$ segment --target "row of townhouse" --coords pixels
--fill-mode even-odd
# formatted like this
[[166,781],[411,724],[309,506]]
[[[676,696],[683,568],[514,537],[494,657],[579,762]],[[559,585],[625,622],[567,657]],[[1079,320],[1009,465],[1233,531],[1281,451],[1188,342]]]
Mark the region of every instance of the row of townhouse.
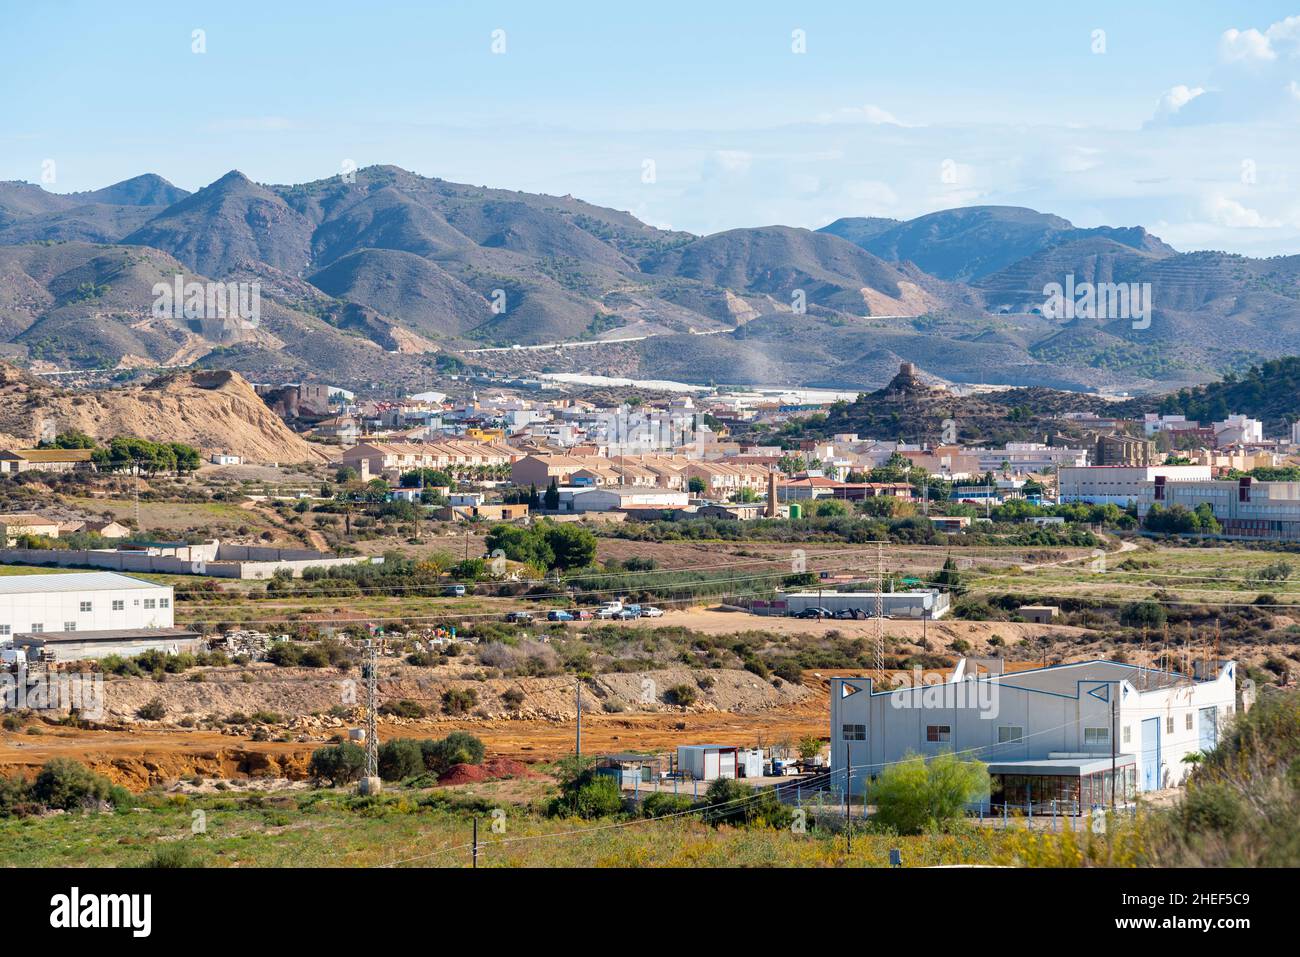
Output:
[[695,479],[703,486],[702,496],[710,498],[731,498],[743,489],[761,493],[766,489],[770,469],[762,465],[694,460],[678,455],[629,455],[616,457],[536,454],[522,457],[511,466],[511,482],[517,486],[544,488],[553,483],[562,486],[581,486],[651,488],[685,491]]
[[358,444],[344,451],[341,458],[341,465],[354,468],[363,476],[396,475],[416,469],[425,468],[457,473],[478,467],[501,468],[511,466],[520,454],[508,445],[451,441],[446,442],[374,442]]
[[686,470],[692,460],[680,455],[624,455],[609,457],[599,455],[543,454],[526,455],[513,464],[510,481],[517,486],[545,488],[553,481],[558,485],[591,486],[625,486],[641,488],[685,489],[687,482]]

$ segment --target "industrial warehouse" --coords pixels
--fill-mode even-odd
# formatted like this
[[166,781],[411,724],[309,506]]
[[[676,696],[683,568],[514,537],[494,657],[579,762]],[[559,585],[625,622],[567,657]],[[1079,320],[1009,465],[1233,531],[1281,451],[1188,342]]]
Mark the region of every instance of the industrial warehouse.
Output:
[[86,572],[82,573],[21,575],[0,577],[0,647],[7,651],[6,659],[65,661],[100,658],[109,655],[134,655],[150,649],[173,653],[193,649],[199,640],[195,631],[174,627],[174,588],[111,572]]
[[1191,675],[1102,660],[1046,666],[1016,667],[999,659],[962,659],[946,674],[922,673],[906,687],[877,692],[871,678],[834,677],[830,680],[831,756],[833,772],[842,776],[850,768],[850,793],[861,794],[868,781],[888,766],[915,754],[929,756],[950,752],[988,764],[992,792],[982,803],[983,812],[1012,806],[1037,812],[1079,813],[1089,807],[1131,802],[1137,794],[1182,784],[1191,766],[1183,758],[1213,749],[1224,726],[1236,709],[1236,664],[1230,661],[1198,662]]

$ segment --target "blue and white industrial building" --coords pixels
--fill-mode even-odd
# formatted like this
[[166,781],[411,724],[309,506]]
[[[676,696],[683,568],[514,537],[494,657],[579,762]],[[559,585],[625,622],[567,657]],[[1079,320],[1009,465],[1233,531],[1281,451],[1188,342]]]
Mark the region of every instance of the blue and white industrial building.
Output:
[[1000,810],[1002,806],[1069,813],[1110,804],[1113,787],[1116,803],[1126,803],[1142,792],[1180,785],[1192,766],[1183,760],[1187,755],[1212,749],[1236,708],[1236,664],[1230,661],[1196,661],[1192,676],[1103,659],[1041,667],[1008,665],[999,659],[962,659],[951,671],[912,681],[909,688],[876,692],[871,678],[831,678],[831,737],[832,781],[843,782],[846,764],[851,767],[851,793],[860,795],[866,782],[886,766],[918,754],[929,758],[947,751],[988,764],[992,788],[984,809]]

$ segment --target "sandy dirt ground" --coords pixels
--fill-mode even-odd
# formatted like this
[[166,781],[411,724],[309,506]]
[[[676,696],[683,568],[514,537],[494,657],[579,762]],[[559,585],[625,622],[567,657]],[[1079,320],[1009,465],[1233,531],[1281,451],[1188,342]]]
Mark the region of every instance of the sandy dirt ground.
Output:
[[[198,774],[205,777],[305,779],[311,753],[321,742],[257,742],[209,731],[161,730],[83,731],[47,726],[39,736],[0,732],[0,774],[32,776],[49,757],[71,757],[135,791]],[[619,715],[583,714],[582,743],[584,753],[670,749],[680,744],[717,742],[744,745],[795,742],[805,735],[827,736],[826,695],[820,691],[792,708],[746,715],[729,713]],[[413,722],[399,727],[380,722],[380,740],[396,737],[441,737],[453,730],[468,730],[486,742],[489,757],[502,756],[528,762],[550,761],[574,752],[576,726],[574,721],[515,720]]]
[[[303,780],[312,751],[343,727],[293,728],[291,741],[253,741],[247,735],[141,724],[117,730],[84,730],[38,723],[41,733],[0,732],[0,774],[33,774],[46,759],[56,756],[74,757],[118,782],[137,790],[191,776]],[[776,688],[742,671],[711,671],[716,683],[701,695],[702,711],[660,707],[653,712],[602,713],[600,693],[635,702],[640,675],[601,675],[585,707],[582,725],[584,752],[664,750],[686,743],[732,743],[749,747],[796,741],[807,735],[827,737],[827,679],[834,671],[805,672],[802,684]],[[498,688],[521,683],[530,697],[522,716],[381,722],[381,740],[393,737],[441,737],[453,730],[468,730],[485,740],[489,754],[531,762],[552,760],[573,752],[576,727],[568,679],[497,679],[477,683],[486,705]],[[315,711],[336,701],[338,676],[259,667],[252,683],[240,680],[170,681],[161,686],[148,679],[111,679],[105,693],[128,710],[154,696],[165,696],[171,713],[209,714],[276,706],[287,716]],[[616,625],[636,629],[678,625],[717,635],[755,629],[786,635],[838,632],[870,639],[875,633],[874,621],[812,621],[763,617],[712,608],[697,608]],[[960,638],[970,642],[973,653],[997,652],[988,641],[998,636],[1005,645],[1046,636],[1067,640],[1086,633],[1083,629],[1022,623],[948,621],[928,622],[886,621],[885,636],[915,644],[924,637],[939,649]],[[432,703],[437,687],[465,682],[429,675],[426,683],[417,670],[394,665],[380,679],[387,698],[413,697]],[[663,683],[688,680],[693,673],[683,668],[667,672],[646,672]],[[284,733],[284,728],[271,728],[272,737]]]
[[[662,618],[645,618],[617,624],[625,627],[644,628],[679,626],[711,634],[728,634],[752,629],[786,635],[803,634],[821,635],[834,630],[849,636],[874,637],[877,628],[875,620],[805,620],[789,617],[751,615],[746,611],[696,607],[683,610],[667,610]],[[1046,635],[1068,638],[1090,634],[1087,629],[1067,626],[1033,624],[1020,622],[972,621],[950,619],[928,622],[887,618],[883,628],[885,635],[897,637],[913,643],[923,638],[942,645],[963,638],[975,646],[987,643],[989,638],[997,636],[1009,643],[1024,638],[1035,638]]]

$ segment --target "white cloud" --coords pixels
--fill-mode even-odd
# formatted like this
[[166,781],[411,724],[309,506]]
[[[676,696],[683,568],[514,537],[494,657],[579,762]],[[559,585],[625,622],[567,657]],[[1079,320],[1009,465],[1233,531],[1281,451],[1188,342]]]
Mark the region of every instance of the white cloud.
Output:
[[1266,218],[1259,211],[1247,207],[1235,200],[1221,195],[1215,195],[1207,202],[1208,214],[1212,221],[1218,225],[1234,229],[1245,229],[1276,228],[1282,225],[1279,221]]
[[1167,117],[1177,113],[1185,106],[1193,100],[1207,92],[1201,87],[1189,87],[1185,85],[1178,85],[1173,87],[1161,96],[1156,112],[1156,117]]
[[844,107],[834,111],[819,114],[816,119],[818,123],[863,123],[873,125],[880,125],[907,126],[890,112],[874,104],[867,104],[862,106]]
[[745,173],[749,171],[753,161],[753,154],[747,151],[739,150],[716,150],[713,155],[715,161],[722,170],[729,173]]
[[1271,61],[1276,59],[1277,55],[1273,49],[1270,37],[1253,28],[1242,31],[1231,27],[1220,37],[1219,50],[1221,59],[1227,62],[1238,62]]

